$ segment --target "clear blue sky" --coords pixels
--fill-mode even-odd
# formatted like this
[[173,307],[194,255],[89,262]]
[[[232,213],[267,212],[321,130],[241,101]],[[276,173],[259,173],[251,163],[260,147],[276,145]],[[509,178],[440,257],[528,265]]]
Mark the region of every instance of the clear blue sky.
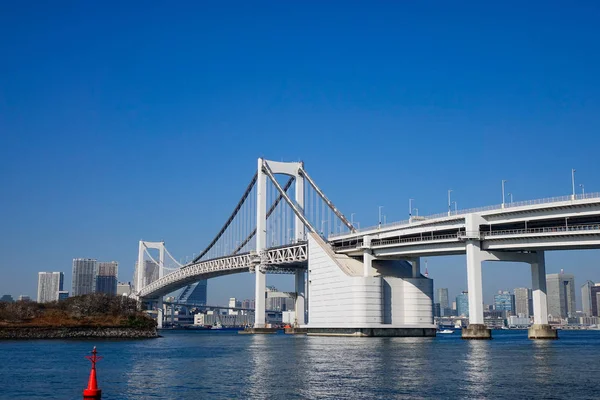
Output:
[[[379,205],[383,205],[388,221],[405,218],[409,196],[423,214],[445,211],[449,187],[460,208],[500,203],[500,180],[508,178],[507,189],[517,201],[571,193],[570,168],[577,168],[576,180],[589,192],[600,191],[600,6],[595,2],[335,2],[209,3],[115,2],[3,2],[0,6],[0,271],[0,293],[36,295],[37,271],[64,271],[69,291],[72,258],[87,257],[120,262],[120,280],[131,280],[139,240],[165,240],[170,251],[179,258],[202,250],[230,213],[253,173],[259,156],[277,160],[304,160],[307,169],[338,207],[364,225],[376,223]],[[578,287],[586,279],[600,281],[600,251],[549,253],[547,271],[556,272],[562,268],[575,274]],[[526,265],[498,263],[484,266],[485,301],[497,290],[531,285]],[[466,286],[465,257],[429,258],[429,270],[437,287],[449,287],[451,297]],[[209,301],[224,303],[229,296],[254,297],[252,276],[245,274],[209,281]],[[268,283],[291,290],[292,277],[269,277]]]

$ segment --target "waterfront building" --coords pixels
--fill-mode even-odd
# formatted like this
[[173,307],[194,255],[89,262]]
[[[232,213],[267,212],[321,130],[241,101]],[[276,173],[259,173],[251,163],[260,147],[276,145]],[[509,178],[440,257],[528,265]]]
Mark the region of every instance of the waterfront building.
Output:
[[532,289],[528,288],[515,288],[514,291],[515,307],[514,314],[517,316],[521,316],[530,317],[533,313]]
[[[241,301],[236,300],[236,298],[232,297],[234,298],[230,298],[229,301],[228,307],[231,308],[241,307],[242,306]],[[240,310],[235,310],[229,309],[228,311],[228,315],[235,315],[242,314],[238,311]]]
[[507,320],[509,329],[510,328],[527,328],[530,324],[530,319],[529,317],[509,316]]
[[590,279],[584,283],[581,288],[582,300],[582,310],[585,316],[593,316],[592,311],[592,297],[591,290],[595,284]]
[[62,291],[58,291],[58,301],[61,301],[67,299],[69,297],[69,293],[68,291],[60,290]]
[[600,283],[596,283],[591,289],[591,308],[592,316],[600,317]]
[[502,311],[504,316],[514,315],[515,305],[515,297],[507,291],[501,291],[496,295],[494,297],[494,309],[497,311]]
[[59,292],[63,290],[64,274],[61,272],[38,272],[38,280],[37,303],[43,303],[57,301]]
[[97,271],[95,292],[100,293],[104,293],[113,296],[117,294],[117,283],[118,263],[114,261],[110,262],[97,262]]
[[93,259],[77,258],[73,259],[72,282],[72,296],[77,296],[94,293],[96,286],[97,264],[97,260]]
[[463,317],[468,317],[469,315],[469,307],[468,292],[464,291],[460,293],[462,294],[457,295],[456,300],[456,305],[457,315]]
[[273,311],[287,311],[295,309],[295,301],[289,293],[283,292],[278,291],[275,287],[271,286],[267,286],[266,291],[266,310]]
[[561,269],[561,273],[555,274],[546,274],[548,314],[554,319],[567,318],[575,315],[576,310],[575,306],[576,302],[575,297],[574,275],[570,274],[564,274]]
[[14,301],[13,297],[10,295],[9,294],[5,294],[0,298],[0,302],[4,302],[13,303]]
[[117,290],[116,294],[119,296],[129,296],[131,293],[132,288],[130,282],[125,283],[119,282],[117,284]]

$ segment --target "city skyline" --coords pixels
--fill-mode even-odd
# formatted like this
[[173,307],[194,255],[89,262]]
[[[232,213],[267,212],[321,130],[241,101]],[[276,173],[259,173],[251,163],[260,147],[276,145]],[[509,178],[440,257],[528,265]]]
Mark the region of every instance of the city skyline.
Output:
[[[140,8],[128,3],[116,10],[95,5],[22,7],[17,5],[0,28],[5,38],[0,71],[5,80],[0,118],[0,179],[7,194],[2,199],[0,237],[4,256],[0,266],[9,278],[0,281],[0,293],[28,294],[34,299],[36,274],[41,269],[68,271],[73,256],[119,261],[121,280],[131,281],[138,240],[164,240],[175,258],[185,260],[202,251],[225,222],[262,155],[274,160],[302,160],[338,209],[364,226],[377,224],[379,207],[388,222],[407,219],[409,198],[420,216],[446,210],[448,189],[458,209],[571,194],[571,171],[576,168],[574,189],[588,193],[600,191],[600,148],[599,56],[588,49],[596,47],[595,12],[582,12],[575,7],[537,7],[499,10],[487,3],[465,8],[443,3],[436,6],[389,3],[370,8],[348,3],[345,7],[314,3],[300,13],[289,3],[247,19],[247,7],[225,9],[219,5],[191,5],[189,9],[165,10],[148,5],[139,19]],[[600,250],[546,253],[547,273],[558,273],[562,267],[584,280],[600,281]],[[484,266],[483,282],[487,303],[499,288],[530,287],[530,268],[506,263]],[[430,258],[429,274],[451,291],[450,298],[466,287],[465,257]],[[252,295],[252,277],[247,274],[211,279],[209,301],[227,302],[226,290],[242,298]],[[293,286],[292,279],[268,276],[268,282],[289,291]],[[154,17],[173,23],[157,41]],[[502,199],[501,182],[506,180],[506,198]],[[494,15],[494,23],[477,22]],[[232,21],[224,33],[222,20]]]

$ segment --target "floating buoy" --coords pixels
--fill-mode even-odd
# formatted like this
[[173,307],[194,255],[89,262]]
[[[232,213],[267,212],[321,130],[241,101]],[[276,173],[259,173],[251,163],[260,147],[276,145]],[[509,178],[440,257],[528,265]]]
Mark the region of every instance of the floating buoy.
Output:
[[83,400],[101,400],[101,390],[97,387],[96,368],[96,362],[103,358],[97,355],[97,351],[95,345],[92,351],[92,356],[86,356],[87,359],[91,361],[92,365],[88,382],[88,386],[83,392]]

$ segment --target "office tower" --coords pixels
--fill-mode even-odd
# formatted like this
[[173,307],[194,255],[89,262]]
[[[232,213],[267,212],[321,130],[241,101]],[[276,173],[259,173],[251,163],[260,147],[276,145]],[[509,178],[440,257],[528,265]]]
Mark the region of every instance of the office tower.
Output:
[[593,315],[592,310],[592,306],[593,302],[591,292],[593,286],[594,288],[594,282],[589,280],[584,283],[581,288],[582,300],[582,310],[585,316],[589,317]]
[[57,301],[59,297],[59,291],[63,290],[64,273],[60,272],[38,272],[38,282],[37,303],[44,303],[53,301]]
[[108,294],[113,296],[117,294],[117,283],[118,263],[113,261],[114,262],[97,262],[97,272],[95,292]]
[[440,316],[447,316],[451,315],[451,309],[449,308],[449,304],[448,289],[446,288],[439,288],[438,290],[437,288],[437,293],[440,311]]
[[61,301],[67,299],[69,296],[69,292],[67,291],[62,290],[58,292],[58,301]]
[[600,283],[596,283],[591,289],[591,306],[592,316],[599,317],[600,315]]
[[515,297],[507,291],[501,292],[494,296],[494,306],[495,310],[503,312],[503,316],[507,316],[514,315],[515,305]]
[[202,280],[200,281],[186,286],[180,294],[178,298],[179,302],[187,303],[197,305],[207,305],[207,280]]
[[91,259],[78,258],[73,260],[72,287],[72,296],[76,296],[94,293],[96,286],[97,264],[97,260]]
[[469,317],[469,307],[468,292],[464,291],[456,297],[456,303],[457,315],[460,316]]
[[438,301],[440,305],[440,308],[448,308],[449,306],[448,288],[439,288],[437,289]]
[[571,274],[564,274],[561,269],[561,273],[557,274],[546,274],[547,290],[547,295],[548,313],[553,319],[561,318],[574,317],[576,312],[575,303],[575,297],[574,276]]
[[145,260],[144,263],[143,283],[143,287],[148,285],[158,279],[159,279],[159,265],[151,260]]
[[440,303],[434,303],[433,306],[433,316],[436,317],[441,317]]
[[131,289],[132,291],[131,285],[132,284],[128,282],[126,283],[118,282],[117,285],[117,295],[120,296],[124,296],[122,295],[129,296],[131,293]]
[[520,316],[529,317],[533,314],[532,305],[533,307],[532,298],[532,289],[528,288],[515,288],[514,291],[515,306],[514,313],[516,316]]
[[207,280],[202,280],[193,285],[195,286],[190,294],[188,298],[188,302],[195,304],[203,305],[207,305]]

